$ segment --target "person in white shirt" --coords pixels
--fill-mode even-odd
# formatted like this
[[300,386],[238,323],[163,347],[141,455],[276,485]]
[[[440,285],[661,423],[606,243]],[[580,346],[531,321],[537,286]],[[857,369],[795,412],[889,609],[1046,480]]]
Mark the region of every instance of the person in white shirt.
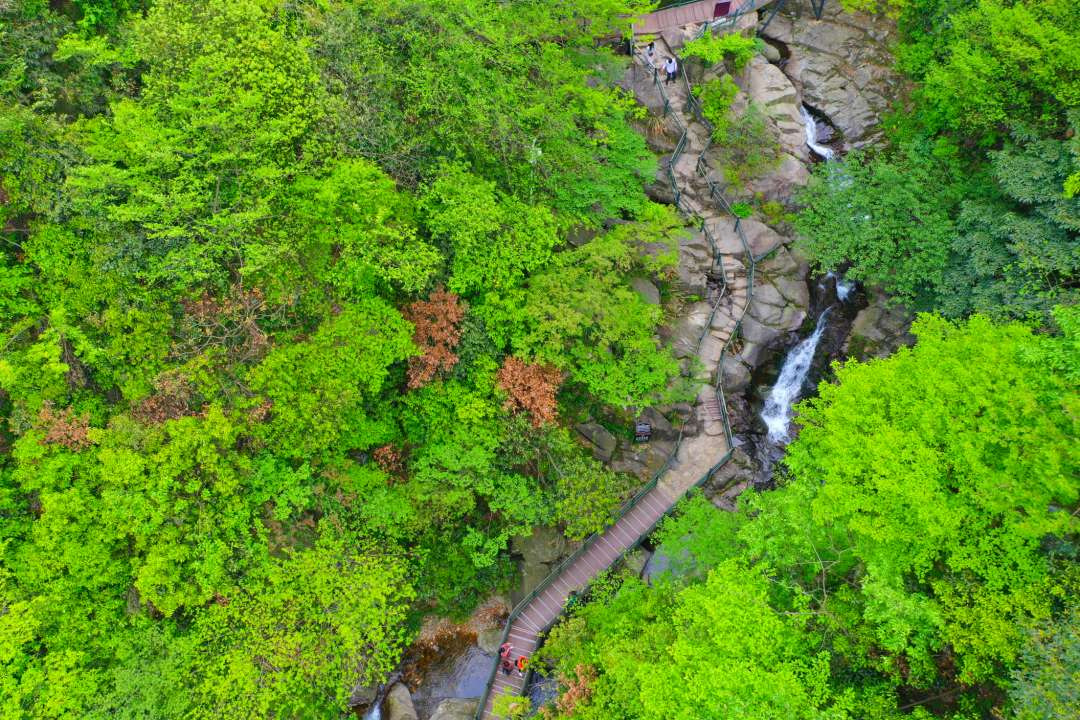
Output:
[[665,84],[672,82],[676,79],[678,68],[677,61],[673,58],[668,58],[666,64],[664,65],[664,69],[667,74]]
[[651,68],[654,64],[655,56],[655,42],[650,42],[647,48],[645,53],[648,64]]

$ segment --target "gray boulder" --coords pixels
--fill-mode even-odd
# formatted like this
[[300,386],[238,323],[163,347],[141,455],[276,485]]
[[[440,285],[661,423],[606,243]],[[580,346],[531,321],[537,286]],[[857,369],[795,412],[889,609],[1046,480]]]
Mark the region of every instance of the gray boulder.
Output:
[[910,331],[910,326],[915,315],[901,305],[891,303],[888,295],[880,288],[870,289],[871,299],[869,306],[860,311],[852,324],[850,334],[843,349],[845,353],[858,351],[859,355],[880,358],[888,357],[896,352],[902,346],[913,347],[917,339]]
[[825,113],[850,143],[857,143],[874,134],[880,122],[880,114],[889,111],[892,101],[897,95],[901,78],[894,70],[895,62],[884,41],[894,27],[880,19],[858,13],[844,13],[833,15],[826,21],[814,21],[810,15],[783,22],[775,30],[771,25],[767,34],[774,37],[786,36],[791,55],[783,70],[801,90],[806,102]]
[[784,245],[785,239],[770,227],[758,221],[748,219],[741,221],[741,228],[755,258],[759,258]]
[[752,342],[744,342],[740,351],[737,356],[744,364],[751,368],[755,367],[758,365],[762,350],[762,346]]
[[668,330],[664,332],[671,344],[672,353],[675,358],[684,358],[696,355],[698,342],[712,314],[712,307],[704,302],[698,302],[691,306],[687,314],[673,331]]
[[389,720],[418,720],[418,716],[414,706],[410,691],[405,685],[399,682],[392,686],[387,697],[387,704],[389,712]]
[[725,392],[737,392],[746,388],[750,382],[750,372],[746,365],[745,365],[732,355],[725,355],[723,362],[723,388]]
[[789,331],[794,330],[801,326],[807,315],[806,309],[790,304],[784,308],[778,327],[785,331]]
[[779,14],[774,16],[765,30],[764,37],[771,38],[787,44],[793,43],[793,21],[791,17]]
[[774,285],[769,283],[764,283],[755,287],[753,293],[753,301],[775,306],[782,307],[786,304],[786,300]]
[[549,526],[535,525],[531,536],[515,535],[510,538],[510,551],[515,554],[521,555],[527,564],[548,563],[554,562],[569,552],[569,541],[557,530]]
[[682,266],[676,267],[676,272],[678,279],[678,286],[680,290],[700,299],[706,298],[707,293],[707,279],[705,273],[701,272],[697,272]]
[[801,101],[790,79],[777,67],[768,62],[766,58],[758,55],[751,62],[748,68],[748,94],[750,102],[758,106],[773,120],[780,141],[785,150],[805,160],[809,158],[805,135],[805,125],[799,105]]
[[652,434],[651,439],[654,441],[678,441],[679,433],[657,409],[651,407],[647,407],[642,410],[637,418],[639,422],[648,422],[652,427]]
[[700,231],[695,231],[692,236],[681,241],[678,246],[679,260],[680,265],[696,271],[706,271],[712,267],[713,261],[712,246]]
[[740,329],[740,334],[744,340],[763,346],[767,346],[774,340],[782,334],[781,330],[777,328],[765,325],[748,316],[744,319]]
[[665,103],[660,91],[654,83],[652,72],[643,67],[639,62],[630,63],[624,74],[617,83],[618,87],[632,94],[637,101],[646,106],[658,117],[663,116]]
[[544,581],[552,570],[547,564],[539,563],[532,564],[518,560],[516,564],[519,581],[518,586],[512,591],[510,599],[513,606],[517,605]]
[[614,436],[602,426],[597,424],[582,424],[575,426],[578,432],[595,446],[593,453],[593,458],[605,462],[610,460],[616,447],[616,440]]
[[632,289],[639,293],[648,304],[656,305],[660,305],[660,294],[658,289],[652,283],[645,279],[640,277],[635,277],[631,282]]
[[724,347],[725,342],[716,337],[710,333],[705,335],[699,348],[699,356],[707,373],[711,376],[715,373]]
[[498,651],[503,631],[501,628],[491,628],[486,630],[480,631],[477,635],[477,645],[484,653],[494,656]]
[[[803,161],[785,152],[781,152],[776,162],[763,169],[758,175],[747,178],[740,186],[728,188],[734,198],[755,201],[783,201],[790,198],[809,182],[810,175]],[[714,181],[725,182],[723,174],[715,171],[709,172]]]
[[768,258],[759,263],[757,267],[762,272],[768,275],[788,275],[793,273],[798,270],[799,265],[786,247],[778,248],[775,253]]
[[440,702],[435,713],[431,716],[430,720],[473,720],[475,714],[479,706],[479,697],[473,698],[446,698]]
[[808,286],[805,280],[794,279],[780,275],[772,280],[776,288],[783,297],[794,305],[804,308],[809,308],[810,296]]
[[568,230],[566,238],[567,242],[576,247],[580,247],[588,243],[592,240],[599,234],[598,230],[590,226],[582,224],[573,227]]
[[632,475],[636,477],[643,477],[648,471],[648,464],[647,457],[634,454],[630,455],[624,454],[611,463],[610,468],[614,473],[622,473]]
[[[739,223],[743,234],[755,259],[785,245],[785,238],[768,226],[755,220],[744,219]],[[723,218],[716,221],[719,237],[720,252],[724,254],[730,254],[741,260],[745,257],[745,249],[735,227],[735,220],[728,218]]]
[[780,324],[783,314],[783,306],[780,307],[768,304],[756,298],[750,303],[749,316],[763,324],[769,326],[775,326]]
[[674,195],[670,188],[666,181],[650,183],[643,186],[643,190],[645,195],[658,204],[675,205],[675,200]]
[[747,78],[747,92],[752,102],[767,108],[776,105],[791,105],[799,102],[799,96],[791,82],[778,67],[770,64],[766,58],[756,54],[751,62]]
[[369,685],[363,685],[357,684],[354,688],[349,700],[349,706],[353,707],[359,705],[369,705],[374,702],[377,697],[377,685],[373,684]]

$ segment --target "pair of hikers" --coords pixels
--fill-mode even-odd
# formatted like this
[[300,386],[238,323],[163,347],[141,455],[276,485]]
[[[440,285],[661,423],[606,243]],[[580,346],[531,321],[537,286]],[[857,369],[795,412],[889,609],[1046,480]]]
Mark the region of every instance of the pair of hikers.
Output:
[[516,665],[517,670],[524,676],[527,662],[525,656],[520,656],[515,663],[510,660],[510,652],[513,648],[512,643],[506,643],[500,648],[501,668],[504,674],[509,676]]
[[[668,57],[663,67],[666,74],[665,85],[676,80],[678,69],[678,64],[674,57]],[[654,60],[656,53],[654,42],[650,42],[645,53],[648,64],[652,67],[654,66]]]

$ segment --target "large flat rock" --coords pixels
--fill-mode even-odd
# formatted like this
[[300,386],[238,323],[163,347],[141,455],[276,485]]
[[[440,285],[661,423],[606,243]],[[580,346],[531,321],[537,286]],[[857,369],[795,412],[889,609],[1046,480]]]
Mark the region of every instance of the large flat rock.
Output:
[[658,480],[658,487],[673,500],[678,500],[711,470],[727,451],[728,447],[725,435],[704,435],[684,440],[677,455],[678,467],[669,470]]

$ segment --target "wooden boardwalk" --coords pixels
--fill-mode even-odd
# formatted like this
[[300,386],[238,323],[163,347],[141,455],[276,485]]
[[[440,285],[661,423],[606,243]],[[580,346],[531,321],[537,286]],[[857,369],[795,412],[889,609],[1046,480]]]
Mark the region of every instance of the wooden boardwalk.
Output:
[[[660,10],[643,16],[633,26],[633,34],[638,35],[654,35],[665,29],[708,22],[713,20],[719,3],[715,0],[702,0],[694,3]],[[727,15],[734,15],[745,6],[765,4],[758,0],[731,0]]]
[[[732,456],[732,437],[724,409],[721,382],[723,353],[736,333],[752,299],[756,261],[738,222],[723,195],[719,195],[720,210],[699,215],[693,208],[681,208],[711,229],[710,243],[717,236],[722,247],[741,246],[749,264],[748,268],[732,254],[722,254],[713,243],[714,259],[723,269],[725,293],[715,304],[698,344],[699,356],[707,362],[706,375],[717,382],[712,388],[701,388],[697,403],[705,412],[704,432],[688,439],[680,435],[677,451],[645,493],[607,529],[592,538],[574,559],[565,561],[512,614],[504,639],[513,645],[508,658],[514,663],[521,657],[530,659],[538,647],[540,635],[564,612],[569,592],[583,589],[641,541],[690,489],[703,483]],[[674,86],[675,97],[669,106],[655,69],[649,70],[677,124],[683,129],[683,139],[677,147],[687,149],[688,157],[680,159],[681,150],[676,149],[669,164],[675,166],[684,159],[690,164],[689,172],[705,173],[700,164],[712,136],[686,132],[691,120],[684,113],[684,106],[692,106],[689,83]],[[495,720],[493,709],[496,698],[503,694],[521,695],[526,678],[515,668],[508,676],[495,671],[474,720]],[[744,0],[746,13],[770,0]],[[698,165],[688,158],[692,146],[697,153]],[[676,184],[680,177],[669,172],[670,183]],[[723,350],[718,356],[711,354],[721,342]],[[702,356],[707,343],[711,351]],[[657,40],[658,45],[666,47],[664,40]]]
[[[633,508],[605,530],[590,547],[575,560],[550,584],[511,623],[507,642],[514,644],[509,657],[515,664],[519,657],[531,658],[538,645],[538,635],[562,613],[569,593],[574,590],[581,591],[602,572],[611,566],[623,553],[637,545],[642,537],[672,508],[676,501],[657,486],[641,498]],[[481,718],[496,718],[492,711],[495,698],[509,687],[514,695],[520,695],[525,678],[515,668],[508,677],[500,670],[491,686]]]

